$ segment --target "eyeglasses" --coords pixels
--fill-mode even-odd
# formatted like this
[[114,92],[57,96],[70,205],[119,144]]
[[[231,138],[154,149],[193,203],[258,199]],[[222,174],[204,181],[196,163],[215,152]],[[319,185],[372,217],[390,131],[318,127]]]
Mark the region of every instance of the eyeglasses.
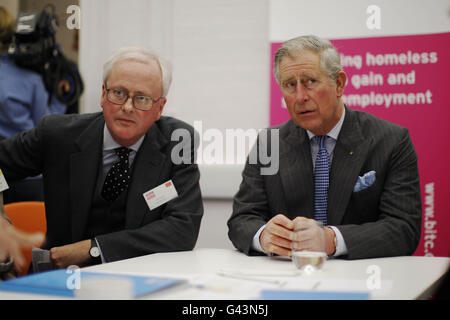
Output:
[[137,109],[144,111],[148,111],[152,109],[154,103],[158,102],[162,98],[162,96],[157,99],[154,99],[150,97],[141,95],[130,96],[126,91],[120,89],[110,88],[106,88],[106,93],[107,91],[106,97],[108,101],[114,104],[118,105],[122,105],[126,103],[131,96],[132,100],[132,106]]

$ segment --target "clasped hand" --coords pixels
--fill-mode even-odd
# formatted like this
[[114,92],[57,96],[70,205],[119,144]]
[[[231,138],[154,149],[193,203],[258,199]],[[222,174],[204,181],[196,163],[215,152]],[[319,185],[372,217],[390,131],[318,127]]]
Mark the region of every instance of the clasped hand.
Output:
[[303,217],[296,217],[293,221],[281,214],[279,214],[269,220],[260,236],[260,243],[262,248],[266,253],[270,253],[282,256],[286,256],[290,257],[292,254],[292,250],[324,251],[326,238],[325,231],[314,219],[310,219]]

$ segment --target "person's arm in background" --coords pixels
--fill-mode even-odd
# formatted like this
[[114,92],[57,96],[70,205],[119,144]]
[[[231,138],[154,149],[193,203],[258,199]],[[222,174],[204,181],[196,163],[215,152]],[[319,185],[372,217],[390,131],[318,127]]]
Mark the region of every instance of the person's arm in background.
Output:
[[40,246],[44,239],[44,234],[41,233],[29,234],[24,233],[14,228],[7,216],[3,204],[3,193],[0,191],[0,278],[9,278],[8,274],[12,272],[14,277],[13,267],[23,267],[25,260],[20,249],[24,247]]
[[0,139],[4,139],[12,136],[18,133],[29,130],[37,126],[39,122],[45,115],[56,114],[62,114],[66,112],[67,106],[59,101],[55,96],[52,97],[50,105],[48,105],[48,94],[44,86],[41,76],[33,73],[28,73],[27,82],[19,81],[18,84],[13,80],[22,75],[13,75],[10,82],[2,82],[4,96],[1,96],[0,101],[1,106],[0,111]]
[[34,88],[32,104],[30,112],[32,118],[35,126],[37,125],[43,116],[53,114],[63,114],[67,111],[67,106],[59,101],[54,93],[51,98],[50,104],[48,103],[49,95],[44,86],[42,81],[36,81]]

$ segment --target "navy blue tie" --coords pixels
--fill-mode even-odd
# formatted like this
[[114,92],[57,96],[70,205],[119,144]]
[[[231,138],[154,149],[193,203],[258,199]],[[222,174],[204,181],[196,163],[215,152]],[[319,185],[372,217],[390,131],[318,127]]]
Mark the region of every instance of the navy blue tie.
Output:
[[106,176],[102,191],[102,196],[106,201],[112,202],[123,192],[127,190],[131,177],[130,178],[129,159],[129,154],[132,150],[125,147],[121,147],[114,150],[117,153],[118,161],[113,164],[111,168],[108,172]]
[[317,156],[315,164],[314,183],[314,219],[323,223],[324,226],[327,225],[327,205],[329,182],[330,162],[330,158],[328,153],[325,147],[325,143],[327,136],[314,136],[319,146],[319,150]]

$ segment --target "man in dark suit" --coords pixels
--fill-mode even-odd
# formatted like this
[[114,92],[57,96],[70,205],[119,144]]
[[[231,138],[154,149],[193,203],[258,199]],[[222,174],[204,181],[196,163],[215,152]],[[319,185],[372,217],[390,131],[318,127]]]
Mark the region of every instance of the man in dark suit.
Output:
[[[171,160],[171,151],[180,142],[171,140],[173,130],[184,129],[194,137],[194,129],[184,122],[168,117],[161,116],[171,80],[171,72],[164,61],[149,51],[139,48],[122,48],[113,55],[104,67],[101,105],[103,112],[90,114],[49,116],[44,118],[36,128],[0,142],[0,165],[7,180],[12,181],[42,173],[44,178],[47,227],[46,241],[42,247],[50,250],[50,256],[53,267],[62,268],[72,265],[81,266],[103,262],[109,262],[159,252],[190,250],[195,246],[203,212],[198,168],[194,161],[194,140],[181,142],[190,144],[190,157],[182,156],[191,160],[176,164]],[[178,197],[149,207],[143,194],[161,185],[175,188]]]
[[[228,222],[230,239],[237,248],[247,254],[275,254],[289,257],[293,248],[297,250],[320,250],[321,239],[325,238],[327,255],[353,259],[412,254],[419,243],[421,227],[421,204],[417,157],[407,129],[362,112],[351,110],[344,105],[342,98],[347,79],[346,74],[341,70],[339,55],[330,42],[314,36],[303,36],[285,42],[275,55],[274,72],[292,120],[262,133],[270,135],[279,134],[279,140],[261,139],[261,133],[253,151],[257,149],[269,150],[266,154],[279,151],[279,170],[274,174],[268,175],[260,174],[267,164],[260,161],[247,161],[240,188],[234,199],[233,212]],[[326,227],[321,227],[316,221],[321,221]]]

